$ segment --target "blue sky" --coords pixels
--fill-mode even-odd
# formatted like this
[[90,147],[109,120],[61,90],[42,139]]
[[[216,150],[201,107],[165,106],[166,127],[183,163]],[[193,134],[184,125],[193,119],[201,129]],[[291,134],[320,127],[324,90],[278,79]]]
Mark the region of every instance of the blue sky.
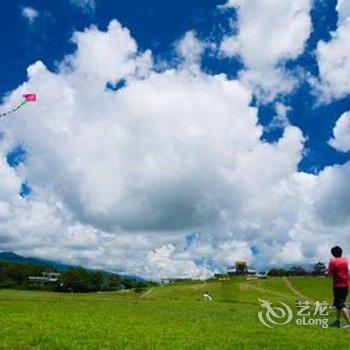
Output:
[[[129,28],[141,48],[151,48],[159,56],[168,55],[174,41],[189,29],[196,28],[204,35],[212,33],[216,26],[214,13],[218,4],[224,3],[224,1],[191,1],[169,2],[166,7],[161,0],[141,1],[97,1],[95,11],[85,11],[68,0],[50,2],[44,1],[6,1],[3,5],[3,10],[1,14],[1,43],[4,48],[4,55],[1,59],[1,73],[4,79],[1,88],[2,93],[17,86],[26,76],[25,70],[28,65],[39,59],[43,60],[49,67],[54,67],[54,63],[72,50],[72,45],[68,42],[74,30],[81,30],[95,23],[100,29],[105,29],[111,19],[116,18],[125,26]],[[21,14],[21,7],[31,6],[43,14],[43,18],[38,18],[38,23],[30,26]]]
[[[317,259],[326,259],[329,245],[335,243],[347,246],[346,233],[349,227],[350,95],[349,59],[350,55],[350,10],[346,1],[300,0],[251,0],[194,0],[171,2],[156,0],[111,1],[105,0],[17,1],[4,1],[0,17],[0,62],[2,111],[13,106],[22,92],[37,92],[38,100],[4,121],[0,149],[4,162],[0,178],[6,189],[0,195],[1,249],[152,277],[180,276],[183,270],[189,271],[186,276],[205,276],[237,259],[245,258],[255,265],[310,263]],[[130,246],[137,245],[129,260]],[[23,225],[18,218],[29,218]],[[61,231],[61,239],[53,237]]]

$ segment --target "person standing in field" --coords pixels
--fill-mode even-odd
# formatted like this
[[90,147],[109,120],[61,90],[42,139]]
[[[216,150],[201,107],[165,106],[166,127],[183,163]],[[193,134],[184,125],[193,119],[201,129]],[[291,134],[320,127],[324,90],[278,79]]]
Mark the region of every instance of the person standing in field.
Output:
[[349,311],[347,307],[346,300],[348,293],[349,283],[348,266],[348,262],[346,258],[342,257],[342,247],[336,246],[331,249],[331,253],[333,257],[330,259],[328,268],[327,273],[333,277],[333,287],[334,301],[333,306],[337,309],[336,314],[336,320],[330,324],[330,327],[340,327],[340,317],[343,316],[346,322],[345,328],[350,330],[350,318]]

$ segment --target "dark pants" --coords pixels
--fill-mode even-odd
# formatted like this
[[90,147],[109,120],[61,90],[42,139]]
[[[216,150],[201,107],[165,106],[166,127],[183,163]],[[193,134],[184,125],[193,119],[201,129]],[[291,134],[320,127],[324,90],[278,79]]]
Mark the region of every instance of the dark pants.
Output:
[[337,310],[341,310],[343,308],[347,307],[346,303],[346,299],[348,294],[348,288],[333,288],[334,294],[334,301],[333,305],[335,306]]

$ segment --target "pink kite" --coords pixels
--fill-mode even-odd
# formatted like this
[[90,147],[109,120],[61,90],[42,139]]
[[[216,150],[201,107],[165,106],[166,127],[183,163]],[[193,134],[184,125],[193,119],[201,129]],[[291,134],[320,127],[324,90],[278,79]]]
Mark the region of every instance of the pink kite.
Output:
[[38,99],[36,99],[36,94],[34,93],[27,93],[29,94],[24,94],[22,95],[23,99],[18,106],[9,111],[5,112],[1,114],[0,113],[0,118],[12,113],[16,112],[19,109],[23,106],[28,102],[34,102]]
[[28,102],[35,102],[36,100],[36,94],[34,93],[30,93],[26,94],[23,94],[23,98]]

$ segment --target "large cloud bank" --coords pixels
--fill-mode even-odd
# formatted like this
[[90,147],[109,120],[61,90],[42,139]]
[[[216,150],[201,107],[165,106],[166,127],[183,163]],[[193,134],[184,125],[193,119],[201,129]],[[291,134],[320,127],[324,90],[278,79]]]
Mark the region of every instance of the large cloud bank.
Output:
[[[298,164],[302,158],[304,137],[298,128],[286,125],[283,136],[276,144],[261,142],[262,128],[258,123],[256,108],[251,107],[252,91],[242,81],[228,79],[225,75],[210,75],[202,71],[197,64],[203,49],[193,32],[186,34],[176,47],[184,62],[175,68],[160,70],[154,62],[151,51],[140,52],[129,31],[114,20],[105,32],[93,27],[73,35],[77,50],[61,62],[56,72],[49,71],[42,62],[37,62],[28,68],[28,80],[8,95],[2,106],[4,110],[17,103],[22,93],[36,91],[39,97],[38,102],[21,110],[15,115],[3,121],[0,148],[0,242],[3,250],[14,250],[23,254],[59,259],[66,262],[142,275],[150,278],[173,277],[207,277],[216,267],[232,263],[237,259],[246,259],[256,264],[311,262],[324,257],[330,245],[336,243],[348,246],[346,235],[350,227],[350,205],[349,164],[327,168],[317,176],[298,172]],[[284,44],[285,49],[265,58],[264,67],[274,67],[280,59],[297,57],[305,40],[304,36],[297,42]],[[26,152],[25,161],[13,169],[6,161],[6,154],[21,146]],[[18,194],[24,181],[32,188],[30,195],[24,198]],[[297,10],[305,27],[310,28],[305,14],[309,5]],[[241,52],[249,63],[253,54],[247,47]],[[121,80],[125,85],[118,89]]]

